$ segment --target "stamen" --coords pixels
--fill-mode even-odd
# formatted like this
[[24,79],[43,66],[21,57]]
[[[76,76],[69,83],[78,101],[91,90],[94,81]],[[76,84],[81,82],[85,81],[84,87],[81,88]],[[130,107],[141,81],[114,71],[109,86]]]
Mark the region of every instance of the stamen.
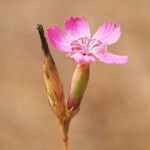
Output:
[[76,40],[75,40],[71,43],[72,49],[72,51],[75,51],[73,52],[78,51],[85,51],[83,52],[87,51],[100,49],[102,45],[102,42],[100,40],[94,39],[90,39],[87,37],[84,37],[80,38]]
[[76,40],[71,43],[72,49],[73,51],[77,50],[75,51],[84,50],[89,50],[87,48],[88,42],[89,44],[89,39],[87,37],[83,37],[81,38],[80,38]]

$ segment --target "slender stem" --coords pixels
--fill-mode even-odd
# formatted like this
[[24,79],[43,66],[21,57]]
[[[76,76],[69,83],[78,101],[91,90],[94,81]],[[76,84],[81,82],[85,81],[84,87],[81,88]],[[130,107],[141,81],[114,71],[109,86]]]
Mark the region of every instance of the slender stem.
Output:
[[65,121],[67,120],[63,121],[61,124],[61,126],[63,137],[64,150],[69,150],[68,145],[68,131],[70,123],[70,120]]
[[68,139],[66,140],[63,139],[64,146],[64,150],[68,150]]

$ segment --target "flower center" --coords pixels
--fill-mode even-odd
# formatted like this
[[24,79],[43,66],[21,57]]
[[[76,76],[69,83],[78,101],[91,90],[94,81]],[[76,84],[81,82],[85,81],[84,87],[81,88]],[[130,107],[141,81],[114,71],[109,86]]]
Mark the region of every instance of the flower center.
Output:
[[89,42],[89,39],[86,37],[82,37],[84,38],[80,38],[76,40],[71,43],[72,49],[72,51],[79,51],[83,50],[83,51],[87,50],[87,46]]
[[80,38],[76,40],[74,40],[71,44],[73,53],[74,52],[79,51],[83,51],[86,52],[84,51],[88,52],[86,51],[96,50],[100,48],[102,44],[102,42],[96,39],[91,39],[90,37],[90,39],[87,37],[84,37]]

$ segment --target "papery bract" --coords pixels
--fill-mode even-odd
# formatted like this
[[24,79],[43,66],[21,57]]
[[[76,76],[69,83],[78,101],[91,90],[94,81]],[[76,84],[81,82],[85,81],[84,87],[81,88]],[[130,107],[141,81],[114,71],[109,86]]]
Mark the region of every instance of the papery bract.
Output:
[[69,52],[68,56],[76,62],[76,63],[81,64],[86,64],[98,61],[101,61],[108,64],[124,64],[128,62],[128,56],[122,56],[113,54],[107,51],[107,46],[108,46],[116,42],[120,37],[121,33],[120,28],[118,25],[111,23],[105,23],[101,26],[99,28],[93,36],[91,36],[89,25],[83,16],[79,18],[77,17],[71,17],[65,21],[65,26],[66,32],[64,32],[57,27],[55,26],[47,30],[48,32],[48,38],[53,47],[57,49],[59,51],[65,52]]

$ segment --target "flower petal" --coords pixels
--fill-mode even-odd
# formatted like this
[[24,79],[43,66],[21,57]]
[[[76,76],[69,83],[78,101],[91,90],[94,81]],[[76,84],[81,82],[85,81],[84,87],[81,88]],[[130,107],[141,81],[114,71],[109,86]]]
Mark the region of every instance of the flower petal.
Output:
[[95,54],[95,55],[98,59],[104,63],[111,64],[126,64],[128,61],[128,56],[122,56],[113,54],[106,51],[107,52],[99,52]]
[[70,42],[71,44],[71,39],[69,39],[69,37],[62,31],[57,27],[55,25],[54,27],[47,29],[47,32],[48,38],[53,47],[60,51],[67,52],[71,52],[71,46]]
[[83,55],[83,54],[79,52],[77,53],[71,54],[68,56],[76,62],[76,63],[81,64],[86,64],[91,63],[96,61],[96,59],[91,55]]
[[85,37],[85,36],[90,37],[90,30],[89,25],[85,19],[84,17],[79,17],[81,18],[75,17],[72,17],[68,18],[65,22],[65,27],[68,34],[76,39],[78,38]]
[[109,45],[115,43],[119,39],[121,34],[120,27],[118,25],[111,23],[104,23],[103,25],[99,27],[99,28],[96,32],[92,38],[95,39],[99,40],[104,43],[108,43],[106,44]]

